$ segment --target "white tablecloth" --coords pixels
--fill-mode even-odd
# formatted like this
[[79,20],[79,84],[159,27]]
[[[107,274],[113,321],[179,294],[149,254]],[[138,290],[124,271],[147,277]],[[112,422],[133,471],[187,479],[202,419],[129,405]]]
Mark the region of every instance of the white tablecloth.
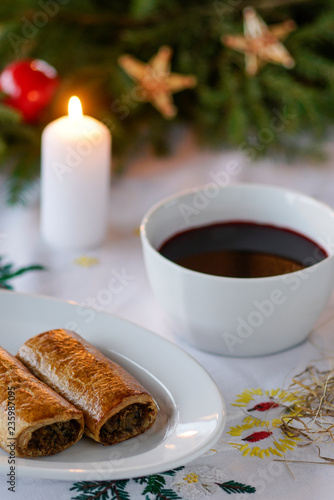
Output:
[[[159,494],[143,493],[146,485],[129,479],[123,490],[116,490],[120,485],[109,483],[101,486],[110,494],[104,498],[127,498],[136,499],[153,498],[216,498],[250,498],[256,500],[300,499],[308,500],[333,498],[334,475],[330,464],[289,463],[289,467],[273,452],[275,448],[269,438],[253,443],[243,440],[245,433],[269,430],[259,424],[263,415],[260,411],[246,412],[251,408],[286,389],[295,373],[301,372],[307,365],[324,357],[324,345],[328,356],[334,353],[334,320],[311,334],[308,341],[283,353],[259,358],[228,358],[202,352],[184,343],[167,326],[162,312],[150,289],[144,268],[138,229],[142,216],[151,205],[166,196],[186,188],[213,182],[253,182],[284,186],[307,193],[334,206],[334,146],[328,145],[328,162],[313,165],[311,161],[299,161],[289,165],[284,161],[264,159],[251,164],[241,153],[230,151],[215,153],[197,150],[186,136],[171,158],[163,159],[142,157],[133,162],[123,176],[113,179],[110,196],[108,239],[101,247],[84,252],[55,251],[47,247],[40,238],[38,196],[26,207],[8,207],[5,203],[5,191],[2,187],[0,221],[0,255],[19,266],[37,263],[47,266],[45,271],[28,273],[12,282],[17,292],[35,293],[88,304],[99,297],[99,292],[107,285],[112,271],[123,272],[131,277],[122,292],[99,304],[100,309],[137,323],[178,344],[200,362],[210,373],[224,396],[228,411],[227,422],[223,436],[214,448],[181,470],[163,475],[166,489]],[[72,489],[74,481],[57,481],[22,477],[18,468],[14,494],[8,490],[6,474],[0,474],[0,498],[66,500],[83,497],[82,492]],[[285,451],[285,458],[302,461],[320,461],[316,449],[299,448],[294,441]],[[97,264],[86,268],[76,264],[74,260],[83,255],[98,259]],[[277,414],[274,408],[265,414],[273,436],[277,430],[271,428],[271,422]],[[320,448],[324,455],[334,457],[334,443]],[[91,486],[85,498],[102,499]],[[321,318],[321,322],[332,315],[330,303]],[[233,175],[227,175],[232,161],[235,167]]]

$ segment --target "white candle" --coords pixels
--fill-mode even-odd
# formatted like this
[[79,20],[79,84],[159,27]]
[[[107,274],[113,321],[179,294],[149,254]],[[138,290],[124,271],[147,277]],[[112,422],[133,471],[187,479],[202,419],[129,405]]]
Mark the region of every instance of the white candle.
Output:
[[108,198],[110,178],[111,137],[107,127],[96,119],[82,114],[81,101],[76,97],[72,97],[69,102],[69,114],[50,123],[44,130],[42,136],[41,169],[41,232],[45,241],[53,247],[73,249],[83,249],[95,246],[102,242],[106,234],[108,210]]

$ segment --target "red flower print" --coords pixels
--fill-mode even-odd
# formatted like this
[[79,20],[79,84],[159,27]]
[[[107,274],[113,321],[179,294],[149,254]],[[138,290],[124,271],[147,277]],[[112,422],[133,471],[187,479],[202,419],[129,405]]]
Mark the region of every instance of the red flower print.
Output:
[[268,437],[272,435],[272,432],[268,431],[258,431],[260,432],[256,432],[242,439],[244,441],[253,442],[257,442],[267,438]]

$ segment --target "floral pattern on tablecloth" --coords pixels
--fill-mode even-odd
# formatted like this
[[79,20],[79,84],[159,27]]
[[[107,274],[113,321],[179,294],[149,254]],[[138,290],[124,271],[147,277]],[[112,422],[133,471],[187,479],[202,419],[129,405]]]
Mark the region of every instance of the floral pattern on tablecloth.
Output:
[[288,450],[293,450],[300,441],[300,439],[294,436],[286,436],[281,429],[281,415],[294,414],[299,401],[296,395],[279,388],[270,390],[264,390],[261,388],[244,390],[241,394],[237,395],[236,400],[232,405],[238,407],[243,410],[243,416],[239,418],[240,423],[232,426],[226,433],[232,437],[228,442],[245,456],[251,456],[262,458],[273,456],[283,457]]
[[294,450],[300,440],[295,437],[287,437],[280,428],[282,414],[292,414],[298,405],[298,398],[294,394],[278,388],[269,390],[259,388],[255,389],[246,389],[236,396],[235,402],[231,404],[231,409],[240,409],[237,413],[232,411],[227,419],[232,425],[227,426],[223,435],[214,446],[191,464],[158,474],[123,480],[79,482],[74,484],[71,490],[76,492],[76,496],[72,496],[72,500],[130,500],[135,486],[135,498],[142,497],[146,500],[203,500],[219,493],[223,499],[224,495],[237,494],[255,493],[256,489],[253,485],[238,481],[228,475],[225,471],[207,462],[213,455],[236,450],[241,453],[242,457],[253,457],[271,460],[276,457],[284,458],[286,452]]
[[80,500],[130,500],[131,497],[128,489],[137,484],[136,495],[137,499],[140,495],[146,500],[191,500],[204,499],[219,492],[225,493],[226,495],[233,494],[253,493],[256,491],[253,486],[234,481],[227,478],[226,474],[214,467],[209,465],[198,465],[182,467],[159,474],[155,474],[138,478],[112,481],[99,481],[81,482],[75,483],[70,490],[76,490],[77,495],[71,499]]

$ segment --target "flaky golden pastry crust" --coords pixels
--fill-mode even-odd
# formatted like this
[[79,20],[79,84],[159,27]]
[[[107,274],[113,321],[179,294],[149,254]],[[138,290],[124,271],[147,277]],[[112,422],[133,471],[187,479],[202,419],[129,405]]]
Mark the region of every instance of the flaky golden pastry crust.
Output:
[[85,432],[89,437],[106,445],[113,444],[143,433],[154,424],[157,413],[157,407],[152,397],[137,380],[121,367],[107,358],[97,349],[87,342],[74,332],[62,329],[45,332],[30,339],[19,349],[17,356],[28,368],[31,372],[83,412],[86,426]]
[[57,453],[76,443],[81,437],[84,431],[84,421],[82,412],[77,409],[50,388],[33,376],[21,362],[5,350],[0,347],[0,445],[5,451],[14,453],[17,457],[32,457],[49,455]]

